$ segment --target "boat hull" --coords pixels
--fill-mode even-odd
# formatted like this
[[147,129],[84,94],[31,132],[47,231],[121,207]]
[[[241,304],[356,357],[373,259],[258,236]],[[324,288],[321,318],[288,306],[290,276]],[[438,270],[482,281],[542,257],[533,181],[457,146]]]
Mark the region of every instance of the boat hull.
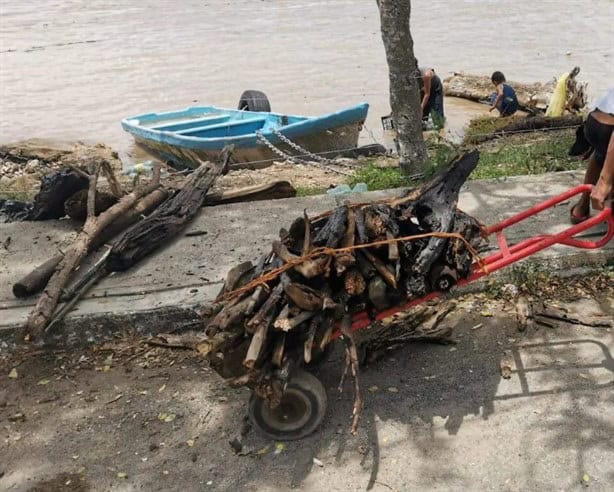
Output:
[[[327,157],[331,157],[344,150],[356,148],[363,121],[348,124],[292,139],[292,141],[313,153]],[[134,135],[135,142],[148,153],[157,159],[175,164],[186,165],[192,164],[194,155],[204,161],[212,161],[218,159],[221,151],[216,149],[193,149],[153,140]],[[254,147],[235,148],[231,156],[230,169],[260,169],[268,167],[275,161],[284,160],[265,145],[258,145]],[[273,145],[285,153],[291,155],[296,155],[300,153],[279,141]]]

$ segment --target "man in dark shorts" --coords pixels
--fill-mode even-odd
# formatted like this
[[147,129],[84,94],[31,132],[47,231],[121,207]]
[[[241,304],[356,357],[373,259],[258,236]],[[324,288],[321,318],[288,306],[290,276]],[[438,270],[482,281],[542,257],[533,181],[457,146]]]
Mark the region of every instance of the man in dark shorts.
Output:
[[435,73],[434,68],[419,68],[417,74],[420,91],[422,114],[423,121],[427,120],[432,113],[433,123],[437,126],[443,126],[445,118],[444,113],[443,90],[443,85],[440,78]]
[[594,109],[588,116],[584,124],[584,137],[593,150],[590,158],[585,176],[584,183],[595,185],[591,194],[583,194],[581,198],[572,208],[570,214],[570,221],[575,224],[582,222],[590,217],[590,205],[599,210],[603,209],[607,200],[611,198],[614,182],[614,87],[611,87],[597,102]]

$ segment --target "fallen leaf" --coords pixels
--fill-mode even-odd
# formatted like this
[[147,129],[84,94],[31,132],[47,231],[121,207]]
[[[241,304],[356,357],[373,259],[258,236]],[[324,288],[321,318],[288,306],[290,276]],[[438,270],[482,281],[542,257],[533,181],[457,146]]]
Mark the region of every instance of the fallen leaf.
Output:
[[120,479],[126,479],[128,476],[128,474],[124,472],[118,472],[117,474],[117,478]]
[[588,486],[588,485],[590,481],[590,476],[588,474],[584,474],[582,477],[582,481],[584,485]]
[[313,463],[318,466],[320,467],[324,467],[324,463],[320,460],[318,458],[314,457],[313,459]]
[[501,376],[505,379],[510,379],[512,375],[512,370],[510,366],[505,364],[501,364],[500,368]]
[[457,348],[455,347],[451,347],[449,350],[449,352],[453,352],[457,350]]
[[105,365],[104,367],[103,365],[102,372],[109,372],[111,368],[111,366],[109,365]]
[[387,391],[393,393],[397,393],[399,392],[398,388],[394,387],[389,387],[388,386]]
[[188,439],[186,442],[187,446],[191,448],[194,447],[195,443],[195,440],[193,439]]
[[269,445],[262,448],[261,448],[253,454],[257,454],[258,456],[262,456],[263,454],[267,454],[271,448],[271,446]]
[[483,327],[483,323],[480,323],[476,325],[471,328],[471,330],[475,330],[479,329]]
[[167,470],[163,470],[163,472],[161,472],[165,475],[168,475],[169,473],[169,471]]
[[377,392],[379,389],[379,387],[375,385],[374,385],[370,387],[369,386],[368,391],[369,391],[373,393],[373,392]]
[[491,317],[493,316],[492,312],[485,310],[484,310],[480,312],[481,316],[486,317]]
[[167,423],[174,421],[176,417],[176,415],[172,413],[159,413],[158,418],[161,421]]
[[18,373],[16,368],[12,368],[8,375],[8,377],[11,379],[17,379],[18,377]]
[[82,466],[78,468],[77,473],[79,474],[83,474],[85,472],[86,468],[83,466]]
[[280,454],[284,451],[286,447],[285,444],[279,442],[275,444],[275,449],[274,454]]
[[166,384],[163,384],[158,390],[160,393],[164,391],[166,387]]

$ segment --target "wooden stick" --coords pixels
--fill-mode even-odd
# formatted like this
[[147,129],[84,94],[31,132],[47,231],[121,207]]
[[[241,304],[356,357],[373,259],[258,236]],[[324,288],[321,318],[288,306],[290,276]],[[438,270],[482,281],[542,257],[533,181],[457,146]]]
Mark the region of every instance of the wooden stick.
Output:
[[391,273],[383,262],[366,249],[360,250],[370,262],[372,264],[388,285],[395,289],[397,288],[397,284],[395,276],[393,273]]
[[248,333],[254,333],[257,328],[264,323],[267,316],[280,299],[283,291],[283,287],[280,282],[272,291],[268,298],[264,303],[256,314],[246,323],[245,328]]
[[286,338],[286,332],[282,332],[277,335],[277,337],[271,360],[272,360],[273,365],[278,366],[276,367],[281,367],[283,360]]
[[309,324],[309,327],[307,332],[307,336],[304,343],[304,360],[306,364],[310,364],[312,356],[312,351],[316,332],[321,323],[323,318],[322,314],[318,314],[318,315],[312,318]]
[[363,403],[360,391],[358,357],[357,348],[351,330],[351,314],[346,314],[343,319],[341,325],[341,329],[346,346],[346,369],[348,364],[351,370],[354,382],[354,401],[352,415],[352,422],[350,431],[352,435],[356,435],[361,413]]
[[101,164],[101,168],[109,184],[112,193],[117,199],[121,198],[124,194],[123,190],[112,169],[109,162],[104,159]]
[[286,315],[282,316],[280,315],[274,323],[274,327],[278,330],[287,332],[298,326],[302,323],[314,317],[316,313],[312,311],[303,311],[296,316],[291,318]]
[[[396,261],[400,259],[398,244],[397,242],[392,242],[388,244],[388,259],[391,261]],[[388,229],[386,232],[386,237],[388,240],[396,238],[395,237]]]

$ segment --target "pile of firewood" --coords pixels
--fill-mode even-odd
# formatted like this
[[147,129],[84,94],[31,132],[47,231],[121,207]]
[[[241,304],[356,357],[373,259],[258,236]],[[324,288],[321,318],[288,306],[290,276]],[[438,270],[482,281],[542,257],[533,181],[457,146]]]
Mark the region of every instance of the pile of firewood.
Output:
[[232,269],[218,298],[218,310],[205,328],[210,344],[210,359],[213,367],[234,386],[249,385],[273,407],[281,401],[284,380],[293,368],[309,363],[340,334],[346,343],[346,369],[351,368],[355,384],[355,398],[352,431],[356,430],[361,403],[358,381],[358,365],[356,345],[351,330],[351,316],[359,312],[375,313],[433,291],[447,290],[462,278],[466,278],[477,255],[475,250],[482,238],[482,228],[478,221],[457,209],[459,189],[477,164],[480,155],[475,150],[453,161],[447,170],[421,189],[392,200],[363,204],[344,204],[325,214],[310,219],[306,212],[280,233],[280,239],[273,242],[270,252],[261,257],[257,265],[247,262]]

